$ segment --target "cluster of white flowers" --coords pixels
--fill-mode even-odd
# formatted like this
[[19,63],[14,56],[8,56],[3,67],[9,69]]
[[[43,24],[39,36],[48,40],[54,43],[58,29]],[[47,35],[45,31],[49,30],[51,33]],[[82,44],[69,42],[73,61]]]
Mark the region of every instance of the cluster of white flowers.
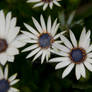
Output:
[[[30,46],[21,51],[23,52],[30,51],[30,52],[26,58],[29,58],[34,56],[33,61],[34,61],[40,57],[41,55],[41,65],[45,60],[45,58],[48,63],[56,62],[58,63],[55,68],[55,69],[59,69],[63,68],[67,66],[67,67],[63,73],[62,76],[62,78],[66,77],[72,70],[74,67],[75,65],[75,72],[77,80],[79,80],[81,76],[85,78],[86,76],[86,72],[85,67],[90,71],[92,71],[92,44],[90,44],[90,39],[91,31],[86,32],[86,30],[84,27],[80,37],[79,42],[77,42],[77,41],[74,34],[70,29],[69,31],[71,43],[64,35],[64,33],[67,31],[58,32],[58,30],[60,23],[57,23],[57,18],[52,24],[51,17],[50,15],[48,18],[47,23],[45,23],[45,21],[42,15],[40,17],[40,24],[33,16],[32,19],[34,24],[36,28],[34,28],[31,26],[25,23],[24,22],[24,26],[28,29],[29,32],[25,31],[20,31],[20,27],[16,26],[16,18],[11,18],[11,12],[10,12],[5,16],[5,15],[2,9],[0,12],[0,63],[2,66],[2,67],[0,66],[0,92],[18,92],[19,90],[15,88],[11,87],[20,80],[16,79],[17,74],[15,74],[9,78],[8,77],[8,65],[6,65],[4,72],[4,74],[2,68],[7,62],[14,62],[14,56],[18,54],[19,54],[19,52],[18,48],[25,46],[28,42],[30,45]],[[52,10],[53,4],[59,6],[61,5],[57,2],[62,0],[28,0],[28,2],[36,2],[38,3],[34,5],[34,7],[38,7],[43,5],[43,10],[46,10],[47,6],[49,5],[49,6]],[[59,55],[60,57],[53,58],[49,60],[51,53],[53,53]],[[18,33],[21,32],[21,34]]]

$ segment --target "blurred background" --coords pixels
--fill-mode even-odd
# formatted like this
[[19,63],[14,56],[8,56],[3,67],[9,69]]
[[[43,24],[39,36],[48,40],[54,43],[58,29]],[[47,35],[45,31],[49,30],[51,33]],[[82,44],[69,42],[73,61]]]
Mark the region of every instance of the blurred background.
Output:
[[[14,63],[9,63],[9,75],[13,74],[17,72],[18,73],[18,77],[20,80],[20,82],[14,86],[20,89],[20,92],[70,92],[92,92],[92,73],[87,70],[86,71],[87,74],[86,79],[81,78],[79,81],[77,81],[75,76],[75,72],[74,68],[73,70],[66,78],[62,79],[61,77],[64,69],[56,70],[55,69],[55,63],[51,64],[46,63],[42,64],[40,64],[40,58],[38,59],[33,63],[31,62],[32,58],[26,60],[25,58],[29,52],[25,52],[27,53],[21,53],[21,54],[16,56],[15,61]],[[85,26],[87,30],[92,30],[92,0],[63,0],[59,3],[63,6],[61,7],[56,7],[54,4],[53,10],[50,10],[49,8],[45,11],[46,12],[42,11],[42,6],[41,8],[37,8],[33,9],[32,6],[34,5],[30,3],[26,3],[26,0],[0,0],[0,10],[3,9],[6,15],[10,10],[12,12],[12,16],[15,17],[17,17],[17,25],[21,27],[21,30],[27,30],[24,26],[23,24],[24,22],[31,25],[32,26],[34,26],[32,20],[32,16],[36,18],[39,22],[40,18],[40,15],[43,14],[46,22],[49,15],[51,15],[53,21],[57,18],[58,18],[58,22],[62,23],[60,25],[59,32],[65,29],[67,29],[67,31],[70,27],[75,34],[78,41],[80,33],[83,27],[84,26]],[[63,20],[67,21],[70,15],[71,18],[72,14],[74,17],[69,25],[63,23]],[[30,45],[28,43],[26,46],[20,49],[20,51],[26,47]],[[53,55],[50,57],[54,57],[57,55]],[[66,35],[68,36],[67,33]],[[91,37],[92,39],[92,36]]]

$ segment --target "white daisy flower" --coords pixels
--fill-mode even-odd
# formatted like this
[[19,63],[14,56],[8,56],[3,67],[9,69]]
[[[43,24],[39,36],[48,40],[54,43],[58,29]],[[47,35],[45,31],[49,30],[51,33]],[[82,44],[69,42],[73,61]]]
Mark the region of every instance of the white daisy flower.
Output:
[[29,2],[34,3],[38,3],[34,5],[33,8],[43,6],[43,8],[44,12],[47,8],[49,6],[51,10],[53,8],[53,4],[55,4],[55,5],[60,7],[61,6],[58,1],[62,1],[60,0],[29,0],[26,2],[31,3]]
[[56,65],[55,69],[58,69],[63,68],[67,66],[67,67],[63,73],[62,76],[62,78],[66,77],[71,71],[74,67],[75,65],[75,72],[77,80],[79,80],[81,76],[85,78],[86,76],[85,66],[89,71],[92,71],[92,45],[90,45],[90,32],[89,30],[86,34],[86,32],[85,28],[84,28],[81,34],[79,42],[77,44],[77,41],[72,31],[70,31],[70,36],[71,42],[64,36],[62,35],[60,36],[62,41],[64,42],[64,45],[58,45],[58,47],[56,48],[58,48],[60,52],[53,52],[55,53],[61,56],[61,57],[54,58],[49,61],[50,62],[60,62]]
[[19,50],[17,48],[21,47],[25,45],[25,43],[20,41],[21,37],[22,36],[17,36],[18,32],[19,34],[20,27],[17,27],[16,24],[16,18],[12,18],[11,20],[11,12],[9,12],[6,16],[6,18],[3,11],[1,9],[0,14],[0,63],[3,65],[5,65],[7,61],[12,62],[14,61],[14,55],[15,55],[19,54]]
[[[30,44],[32,45],[23,50],[23,52],[27,51],[31,51],[27,57],[25,58],[29,58],[33,56],[34,54],[35,56],[34,58],[33,61],[37,59],[38,57],[42,55],[41,60],[41,62],[42,64],[46,56],[47,62],[48,60],[48,59],[50,56],[51,47],[60,43],[62,42],[58,40],[57,41],[58,37],[59,39],[60,33],[59,34],[56,35],[59,25],[59,22],[57,25],[57,18],[52,25],[51,21],[51,17],[49,16],[47,23],[47,29],[46,26],[43,16],[41,15],[40,17],[41,25],[39,24],[35,18],[31,18],[33,19],[34,26],[35,24],[36,29],[35,29],[27,24],[24,23],[25,27],[31,32],[22,31],[23,34],[24,32],[24,36],[25,35],[31,39],[25,41],[28,43],[32,43]],[[61,33],[62,35],[64,32]]]
[[4,72],[4,74],[2,68],[0,66],[0,92],[19,92],[19,90],[13,87],[11,87],[19,81],[19,79],[15,79],[17,75],[18,74],[15,74],[8,78],[8,66],[6,66]]

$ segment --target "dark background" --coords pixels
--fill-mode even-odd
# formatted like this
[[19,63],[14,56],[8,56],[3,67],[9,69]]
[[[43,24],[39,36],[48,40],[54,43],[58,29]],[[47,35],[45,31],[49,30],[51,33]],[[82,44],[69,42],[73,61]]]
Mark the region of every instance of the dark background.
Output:
[[[55,69],[55,65],[57,64],[47,64],[49,63],[40,64],[40,58],[38,59],[33,63],[31,62],[32,58],[26,60],[25,58],[29,52],[25,52],[27,53],[21,53],[21,54],[16,56],[15,61],[14,63],[8,63],[9,65],[9,71],[10,69],[9,75],[13,74],[17,72],[18,73],[18,77],[20,80],[20,82],[14,86],[20,89],[20,92],[72,92],[92,92],[92,73],[87,70],[86,71],[86,79],[81,78],[79,81],[76,80],[74,68],[73,71],[64,79],[61,78],[63,70],[64,69],[56,70]],[[20,26],[21,26],[21,30],[27,30],[24,26],[23,24],[24,22],[33,26],[32,17],[32,16],[36,18],[39,22],[40,16],[42,13],[46,22],[49,15],[51,15],[53,21],[56,19],[54,18],[58,18],[58,14],[59,14],[64,10],[66,18],[67,20],[68,14],[69,16],[72,11],[76,10],[76,13],[73,21],[77,21],[81,19],[83,20],[83,25],[76,25],[71,28],[72,30],[75,34],[78,41],[80,33],[84,25],[85,27],[86,25],[87,31],[88,29],[92,30],[92,0],[62,0],[62,2],[60,2],[62,6],[61,8],[54,6],[52,11],[48,8],[45,12],[43,10],[42,12],[42,7],[40,8],[36,8],[34,9],[32,8],[33,4],[27,3],[26,4],[26,0],[0,0],[0,9],[3,9],[6,15],[9,11],[11,11],[13,17],[17,17],[17,25]],[[25,47],[20,49],[20,51],[26,47],[28,46],[27,44]],[[55,57],[55,55],[52,55],[52,57]],[[59,31],[61,31],[60,28]],[[59,19],[58,20],[59,22]],[[92,36],[91,37],[92,39]]]

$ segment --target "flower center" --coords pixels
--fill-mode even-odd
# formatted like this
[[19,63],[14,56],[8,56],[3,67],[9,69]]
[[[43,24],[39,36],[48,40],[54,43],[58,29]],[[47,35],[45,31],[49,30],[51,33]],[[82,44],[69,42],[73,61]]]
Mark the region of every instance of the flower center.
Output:
[[70,56],[69,56],[72,61],[77,64],[81,63],[82,62],[86,59],[86,51],[82,48],[73,48],[70,53]]
[[53,42],[53,40],[52,35],[51,37],[48,33],[44,33],[40,35],[39,38],[38,42],[40,47],[42,48],[46,48],[50,47]]
[[8,45],[5,39],[0,39],[0,53],[5,52],[3,51],[7,51],[6,50],[8,46]]
[[3,79],[1,80],[0,81],[0,92],[8,92],[8,91],[10,87],[9,82],[7,80]]
[[50,3],[52,0],[42,0],[42,2]]

